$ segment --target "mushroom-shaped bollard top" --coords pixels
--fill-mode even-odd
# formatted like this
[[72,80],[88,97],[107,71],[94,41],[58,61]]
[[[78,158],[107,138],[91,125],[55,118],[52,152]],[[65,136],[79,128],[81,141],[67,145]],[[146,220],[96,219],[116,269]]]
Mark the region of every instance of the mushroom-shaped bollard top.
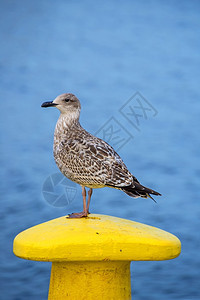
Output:
[[178,256],[181,250],[180,240],[173,235],[157,228],[139,223],[114,217],[102,215],[90,214],[88,218],[74,219],[70,219],[65,217],[61,217],[33,227],[28,229],[17,235],[14,241],[14,251],[15,255],[25,259],[40,261],[53,261],[48,300],[62,300],[67,299],[80,300],[85,299],[90,300],[97,299],[108,300],[113,299],[118,300],[126,300],[131,299],[130,270],[130,262],[136,260],[163,260],[172,259]]
[[70,219],[66,217],[62,217],[40,224],[28,229],[17,235],[14,241],[14,251],[15,255],[25,259],[40,261],[91,261],[124,260],[128,261],[157,260],[166,260],[175,258],[180,254],[181,246],[179,239],[173,235],[160,229],[132,221],[109,216],[92,214],[88,218],[74,219]]

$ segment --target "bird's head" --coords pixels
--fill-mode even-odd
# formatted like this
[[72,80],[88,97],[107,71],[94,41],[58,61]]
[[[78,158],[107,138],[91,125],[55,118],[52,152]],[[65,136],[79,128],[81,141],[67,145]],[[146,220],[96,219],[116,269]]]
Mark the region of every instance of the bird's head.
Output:
[[40,106],[43,107],[55,107],[59,109],[62,115],[74,115],[75,118],[78,118],[80,113],[81,106],[80,102],[76,96],[70,93],[66,93],[58,96],[52,101],[45,102]]

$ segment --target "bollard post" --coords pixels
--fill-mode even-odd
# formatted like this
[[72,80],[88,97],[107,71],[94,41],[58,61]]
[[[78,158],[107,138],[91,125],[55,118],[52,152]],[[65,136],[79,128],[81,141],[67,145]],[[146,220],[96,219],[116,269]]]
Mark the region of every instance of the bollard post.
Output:
[[37,225],[18,234],[14,240],[14,254],[19,257],[26,259],[40,261],[48,261],[52,262],[52,266],[48,300],[62,300],[66,299],[81,300],[85,299],[88,300],[109,300],[113,299],[118,300],[127,300],[131,299],[130,267],[130,261],[159,260],[166,260],[175,258],[181,253],[181,244],[178,238],[169,233],[157,228],[139,223],[110,216],[91,214],[87,218],[73,219],[62,217]]

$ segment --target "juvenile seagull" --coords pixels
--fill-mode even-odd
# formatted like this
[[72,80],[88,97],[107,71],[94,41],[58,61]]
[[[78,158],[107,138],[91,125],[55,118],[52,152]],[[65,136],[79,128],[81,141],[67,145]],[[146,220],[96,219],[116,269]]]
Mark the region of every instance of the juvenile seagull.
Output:
[[[71,218],[77,218],[86,217],[89,213],[89,206],[92,194],[93,188],[111,187],[121,190],[130,196],[135,198],[140,197],[146,198],[149,197],[155,201],[149,194],[160,195],[158,192],[143,186],[139,182],[128,170],[126,166],[120,157],[110,145],[101,139],[94,136],[81,127],[79,120],[81,105],[77,97],[69,92],[56,97],[52,102],[45,102],[40,106],[45,107],[57,107],[60,111],[60,115],[55,128],[53,152],[56,163],[63,174],[71,180],[81,185],[82,189],[83,203],[83,211],[79,213],[73,213],[68,216]],[[88,196],[88,200],[86,204],[86,191],[85,187],[89,187]]]

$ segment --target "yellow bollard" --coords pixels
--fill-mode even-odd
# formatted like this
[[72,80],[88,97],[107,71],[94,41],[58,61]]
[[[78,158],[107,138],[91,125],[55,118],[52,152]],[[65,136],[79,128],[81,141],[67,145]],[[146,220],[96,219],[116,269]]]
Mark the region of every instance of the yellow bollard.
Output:
[[13,248],[16,256],[26,259],[40,261],[52,261],[52,267],[48,300],[62,300],[67,299],[76,300],[113,300],[127,300],[131,299],[130,268],[130,261],[159,260],[166,260],[175,258],[181,253],[181,244],[178,238],[171,234],[157,228],[139,223],[114,217],[102,215],[90,214],[88,218],[74,219],[70,219],[65,217],[61,217],[33,227],[26,230],[17,235],[15,239]]

